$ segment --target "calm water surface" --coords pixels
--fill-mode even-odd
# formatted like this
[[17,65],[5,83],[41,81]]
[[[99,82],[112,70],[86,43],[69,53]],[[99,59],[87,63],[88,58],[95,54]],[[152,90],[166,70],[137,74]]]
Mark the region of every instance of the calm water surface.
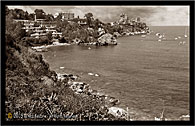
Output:
[[[92,45],[90,50],[86,47],[73,45],[69,46],[53,47],[49,49],[49,52],[45,52],[44,56],[50,65],[51,69],[61,73],[71,73],[81,76],[80,80],[89,83],[92,87],[92,88],[120,99],[121,103],[119,106],[124,108],[129,107],[130,112],[132,117],[142,120],[149,119],[154,119],[155,116],[159,116],[163,109],[163,100],[164,102],[165,111],[164,113],[166,118],[175,119],[184,114],[189,114],[189,39],[184,37],[186,27],[150,27],[154,32],[144,38],[140,36],[133,36],[118,38],[118,46],[98,47],[93,47]],[[159,42],[157,37],[154,35],[158,32],[161,33],[165,33],[166,40]],[[89,76],[88,73],[96,73],[100,75],[99,77]],[[185,44],[179,44],[181,41],[185,41]],[[180,36],[180,39],[176,40],[174,38]],[[65,67],[64,69],[60,69],[60,67]]]

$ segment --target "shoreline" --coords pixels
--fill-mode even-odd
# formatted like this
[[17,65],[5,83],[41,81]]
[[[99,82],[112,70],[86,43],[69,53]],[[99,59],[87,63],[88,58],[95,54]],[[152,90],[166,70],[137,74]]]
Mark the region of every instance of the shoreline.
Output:
[[[174,120],[180,120],[179,117],[175,117]],[[155,120],[155,116],[154,117],[150,116],[153,118],[148,119],[151,120]],[[143,120],[149,120],[147,119],[143,117],[139,117],[142,118]],[[170,120],[174,118],[169,118],[171,119],[167,119]],[[78,74],[76,72],[73,74]],[[157,121],[159,119],[157,118],[156,118]],[[134,114],[137,115],[139,114]],[[124,37],[126,37],[125,35]],[[86,72],[85,74],[87,74]],[[85,82],[84,80],[83,82]],[[61,73],[61,72],[60,71],[60,73]],[[63,72],[62,73],[63,75]],[[70,73],[71,75],[71,72]],[[90,85],[90,82],[89,83]],[[129,108],[129,110],[130,110],[130,109]],[[130,111],[130,113],[131,113],[131,112]]]
[[68,46],[72,44],[66,43],[53,43],[55,44],[48,45],[44,45],[31,47],[32,49],[38,52],[40,52],[49,51],[46,49],[50,47],[63,46]]
[[[136,121],[132,119],[131,118],[131,112],[130,112],[128,107],[127,106],[126,110],[118,106],[116,106],[120,104],[120,100],[115,98],[115,97],[109,95],[94,89],[93,90],[90,84],[91,83],[86,83],[80,80],[81,77],[77,74],[75,75],[71,73],[61,72],[56,72],[56,70],[52,70],[57,74],[56,79],[57,77],[57,81],[62,82],[62,83],[68,79],[67,86],[77,95],[91,97],[91,96],[96,100],[104,100],[105,102],[104,109],[105,107],[108,111],[108,114],[112,114],[115,118],[121,119],[125,119],[127,121]],[[96,73],[88,73],[88,76],[94,76],[99,77],[100,75]],[[43,54],[41,54],[43,57],[44,62],[48,62],[45,58]],[[60,70],[63,70],[64,68],[65,67],[60,67]]]
[[[104,106],[107,110],[108,108],[108,114],[112,114],[114,116],[118,118],[120,118],[124,119],[128,121],[132,121],[134,120],[130,118],[130,113],[132,113],[128,111],[128,106],[126,110],[118,106],[120,103],[119,99],[116,99],[116,98],[109,95],[101,92],[97,90],[91,88],[90,83],[86,83],[80,80],[79,78],[82,78],[78,75],[74,75],[70,73],[57,73],[56,71],[57,76],[57,80],[61,82],[65,81],[68,77],[68,81],[67,84],[70,89],[76,94],[78,95],[90,97],[91,96],[97,100],[105,100],[105,104]],[[94,74],[92,75],[92,73],[88,73],[89,76],[99,76],[98,74]]]
[[[77,45],[92,46],[104,46],[117,45],[117,39],[123,37],[133,36],[136,35],[141,35],[139,36],[150,34],[150,31],[149,33],[143,32],[145,33],[139,32],[130,32],[128,33],[127,32],[120,34],[118,32],[117,36],[113,42],[107,42],[106,43],[107,38],[103,38],[103,39],[105,42],[89,42],[87,43],[81,42],[65,43],[53,42],[53,44],[47,45],[36,46],[30,47],[34,50],[38,52],[44,52],[48,51],[47,48],[52,47],[58,46],[62,46],[75,45],[75,44]],[[108,36],[106,35],[110,33],[106,33],[99,37],[100,39],[103,36]]]
[[[174,121],[188,120],[190,116],[189,114],[185,115],[181,115],[180,117],[170,118],[165,118],[164,115],[158,116],[156,116],[152,117],[151,115],[147,115],[147,113],[144,113],[140,110],[138,113],[135,109],[126,107],[126,110],[125,107],[120,107],[121,104],[120,99],[115,99],[115,97],[111,96],[108,94],[102,93],[101,91],[95,90],[90,86],[90,83],[86,83],[82,81],[79,80],[79,75],[74,75],[70,73],[68,73],[70,74],[61,72],[57,74],[60,79],[63,75],[67,76],[71,76],[77,79],[68,82],[69,88],[71,88],[74,92],[75,94],[80,95],[85,95],[89,96],[92,95],[93,97],[106,99],[107,104],[105,104],[105,106],[109,111],[113,111],[115,112],[110,112],[108,113],[114,115],[114,116],[119,118],[120,117],[124,118],[128,121],[137,121],[141,120],[156,121],[171,121],[176,120]],[[83,91],[79,89],[77,87],[82,86],[86,86],[89,87],[89,92],[87,92],[92,94],[85,94],[84,91]],[[111,102],[115,100],[120,102],[116,103],[118,104],[113,105]],[[93,73],[88,73],[89,76],[94,76],[97,74]],[[121,115],[116,115],[118,114],[117,112],[119,109]],[[74,90],[74,86],[76,87],[75,89]],[[126,105],[122,105],[123,106],[125,106]],[[144,116],[139,116],[142,115]],[[161,112],[160,114],[162,114]]]

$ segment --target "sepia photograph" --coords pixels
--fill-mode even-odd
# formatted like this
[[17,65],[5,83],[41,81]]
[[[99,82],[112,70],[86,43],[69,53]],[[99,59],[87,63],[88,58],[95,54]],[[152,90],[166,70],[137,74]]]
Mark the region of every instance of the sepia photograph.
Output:
[[190,5],[100,5],[6,5],[4,10],[5,18],[5,106],[5,120],[10,122],[13,121],[190,121]]

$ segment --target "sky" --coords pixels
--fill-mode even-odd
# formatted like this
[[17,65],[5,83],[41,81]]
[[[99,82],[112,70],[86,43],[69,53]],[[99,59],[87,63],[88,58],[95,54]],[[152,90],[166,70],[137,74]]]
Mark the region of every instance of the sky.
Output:
[[15,9],[13,8],[23,9],[23,10],[28,12],[29,13],[33,13],[35,9],[42,9],[47,13],[55,15],[54,14],[62,12],[71,12],[75,13],[75,17],[79,16],[80,18],[84,17],[85,14],[90,12],[93,13],[95,19],[97,18],[104,22],[113,22],[117,20],[119,20],[120,14],[123,13],[127,14],[130,18],[141,17],[141,21],[146,22],[147,25],[152,26],[189,26],[189,6],[8,6],[9,9]]

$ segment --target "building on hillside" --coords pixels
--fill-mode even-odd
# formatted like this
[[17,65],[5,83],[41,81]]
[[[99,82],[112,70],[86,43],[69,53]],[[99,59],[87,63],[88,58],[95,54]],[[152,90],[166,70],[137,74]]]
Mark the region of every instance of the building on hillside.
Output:
[[41,23],[46,21],[46,19],[36,19],[35,22],[41,22]]
[[[46,21],[46,19],[37,19],[35,14],[35,19],[34,21],[30,20],[23,20],[17,19],[13,21],[17,22],[21,22],[23,25],[22,29],[23,29],[27,32],[31,31],[30,34],[31,37],[40,38],[41,36],[45,36],[50,32],[52,33],[52,37],[62,37],[62,33],[56,31],[57,22],[54,22]],[[74,13],[63,13],[63,19],[70,19],[70,20],[74,18]]]
[[22,22],[20,23],[30,22],[32,20],[28,20],[18,19],[14,19],[15,22]]
[[125,14],[123,12],[120,16],[120,18],[118,22],[120,23],[118,24],[127,24],[128,22],[128,16]]
[[62,18],[62,20],[70,20],[74,19],[74,13],[67,12],[63,12],[62,14],[61,12]]
[[81,25],[87,25],[87,19],[78,19],[78,24]]
[[52,37],[59,37],[57,36],[62,37],[62,33],[60,32],[55,31],[55,32],[52,33]]

